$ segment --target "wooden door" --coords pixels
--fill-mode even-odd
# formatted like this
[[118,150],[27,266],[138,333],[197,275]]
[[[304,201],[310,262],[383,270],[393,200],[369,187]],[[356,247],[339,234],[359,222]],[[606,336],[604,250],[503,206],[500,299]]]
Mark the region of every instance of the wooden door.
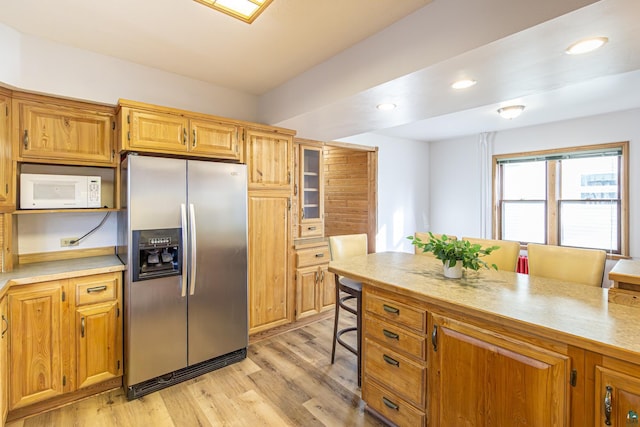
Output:
[[596,366],[596,378],[595,385],[596,389],[594,406],[595,410],[594,425],[598,427],[608,425],[612,427],[637,427],[640,423],[640,376],[633,376],[599,366]]
[[19,151],[21,158],[25,160],[40,161],[44,159],[70,163],[108,165],[112,167],[115,163],[114,139],[113,128],[115,122],[114,115],[92,110],[87,110],[59,105],[53,105],[22,101],[18,101],[19,123],[18,127],[19,137]]
[[317,290],[319,285],[321,270],[316,266],[311,267],[298,268],[296,272],[296,319],[298,319],[318,313]]
[[269,132],[247,129],[245,139],[246,154],[246,159],[248,167],[248,181],[249,189],[264,189],[285,190],[290,191],[291,187],[291,165],[292,137],[273,132]]
[[121,339],[118,304],[117,300],[104,303],[77,307],[75,316],[76,352],[76,375],[78,388],[86,387],[117,377],[121,375]]
[[15,203],[12,200],[12,166],[10,130],[10,110],[11,98],[0,91],[0,205],[11,205]]
[[68,333],[63,332],[64,327],[63,323],[65,306],[62,301],[64,287],[60,281],[53,281],[9,291],[10,329],[10,408],[15,409],[62,394],[67,381],[63,371],[63,364],[68,358]]
[[330,308],[334,306],[335,302],[335,274],[328,271],[328,265],[324,264],[321,268],[321,280],[319,288],[320,311],[325,310]]
[[201,119],[196,120],[192,119],[190,122],[190,141],[189,152],[195,154],[224,159],[236,160],[240,160],[240,149],[238,143],[238,127],[232,124],[229,124]]
[[289,294],[288,263],[290,212],[289,207],[290,199],[279,194],[273,194],[258,191],[249,193],[248,202],[248,239],[249,269],[248,273],[249,287],[249,324],[251,333],[288,323],[292,320],[292,302]]
[[134,150],[138,149],[151,152],[165,152],[186,153],[188,149],[189,134],[188,129],[189,121],[184,117],[179,115],[131,109],[126,115],[126,119],[128,123],[129,129],[125,146],[128,149]]
[[0,424],[2,426],[8,411],[8,391],[9,384],[8,379],[9,377],[8,362],[9,325],[8,320],[7,298],[3,298],[0,302]]
[[433,322],[436,329],[435,347],[430,355],[430,414],[436,425],[449,426],[525,426],[548,427],[568,426],[569,420],[568,399],[569,375],[569,362],[567,357],[527,343],[517,341],[471,325],[434,315]]

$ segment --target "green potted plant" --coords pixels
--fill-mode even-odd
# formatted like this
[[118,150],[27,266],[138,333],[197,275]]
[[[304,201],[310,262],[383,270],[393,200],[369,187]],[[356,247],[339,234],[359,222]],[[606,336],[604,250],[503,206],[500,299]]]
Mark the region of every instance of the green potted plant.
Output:
[[482,268],[493,268],[497,270],[496,264],[489,264],[482,260],[481,257],[488,255],[495,250],[499,249],[499,246],[494,246],[482,248],[480,244],[473,244],[466,240],[458,240],[443,234],[440,238],[435,236],[429,231],[429,241],[422,241],[419,237],[411,236],[406,237],[411,241],[413,245],[419,248],[424,252],[432,252],[436,258],[442,261],[444,268],[444,273],[445,277],[454,278],[460,278],[462,275],[462,268],[471,269],[476,271]]

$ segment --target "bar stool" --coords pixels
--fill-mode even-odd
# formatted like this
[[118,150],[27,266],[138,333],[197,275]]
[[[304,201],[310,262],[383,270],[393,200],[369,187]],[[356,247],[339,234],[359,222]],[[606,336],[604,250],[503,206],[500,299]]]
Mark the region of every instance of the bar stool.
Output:
[[[361,327],[362,297],[361,299],[362,283],[356,281],[346,277],[335,275],[335,292],[336,298],[331,362],[333,365],[335,358],[336,343],[340,344],[349,351],[357,356],[357,385],[361,386],[361,350],[362,344]],[[331,260],[334,261],[368,253],[367,234],[353,234],[355,235],[329,236],[329,245]],[[356,315],[356,325],[338,329],[340,308]],[[356,346],[355,348],[343,340],[340,336],[349,332],[356,332]],[[355,308],[345,303],[355,298]]]

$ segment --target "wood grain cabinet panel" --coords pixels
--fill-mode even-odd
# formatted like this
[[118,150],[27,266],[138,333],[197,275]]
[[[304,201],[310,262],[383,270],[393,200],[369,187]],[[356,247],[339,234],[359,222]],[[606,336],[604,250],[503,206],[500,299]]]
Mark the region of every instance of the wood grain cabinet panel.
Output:
[[429,369],[432,380],[430,384],[430,416],[435,425],[518,426],[556,427],[569,425],[569,358],[565,356],[531,344],[502,336],[498,333],[440,316],[433,315],[433,322],[437,331],[433,356],[430,360]]
[[67,303],[63,303],[64,284],[58,280],[30,286],[9,293],[10,327],[11,342],[10,347],[10,408],[14,409],[62,394],[66,383],[66,379],[63,370],[63,360],[68,357],[68,332],[63,331],[63,318],[66,314]]
[[614,427],[634,427],[640,425],[640,371],[637,366],[635,371],[639,374],[635,376],[598,366],[596,368],[595,394],[596,398],[594,404],[595,412],[594,423],[593,425],[597,427],[607,425]]
[[335,302],[335,285],[333,273],[328,273],[328,266],[330,259],[328,244],[325,240],[317,243],[308,244],[303,248],[297,249],[295,255],[296,265],[295,277],[296,283],[296,319],[298,319],[332,309]]
[[9,354],[9,334],[8,311],[8,298],[2,298],[0,301],[0,425],[4,425],[7,415],[9,404],[9,372],[8,368]]
[[82,108],[64,104],[51,104],[14,99],[14,110],[17,114],[18,125],[15,140],[19,148],[18,152],[21,160],[39,162],[44,160],[70,164],[91,164],[105,166],[115,166],[114,138],[115,118],[112,110],[93,109],[89,106]]
[[127,136],[127,149],[157,152],[169,152],[186,153],[188,149],[189,129],[188,119],[178,115],[131,109],[128,113],[126,119],[129,129]]
[[10,135],[11,105],[11,97],[0,88],[0,206],[15,206],[15,202],[13,199],[12,160],[12,147]]
[[87,387],[116,377],[121,376],[121,342],[119,330],[121,326],[118,302],[113,301],[105,303],[85,306],[76,309],[76,356],[77,388]]
[[248,181],[249,189],[266,189],[291,191],[291,173],[292,139],[291,135],[286,135],[270,132],[247,129],[245,135],[246,158],[248,167]]
[[215,156],[217,158],[235,160],[240,160],[240,151],[238,141],[238,137],[239,129],[236,125],[219,122],[203,120],[204,119],[194,120],[190,120],[190,146],[189,151],[194,154]]

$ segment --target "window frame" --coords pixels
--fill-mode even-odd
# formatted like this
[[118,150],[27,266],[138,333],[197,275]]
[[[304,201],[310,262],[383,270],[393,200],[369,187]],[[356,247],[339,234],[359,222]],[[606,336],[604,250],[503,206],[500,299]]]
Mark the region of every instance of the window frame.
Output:
[[[629,158],[628,153],[629,141],[620,142],[578,146],[546,150],[501,154],[492,156],[492,235],[493,239],[502,239],[502,183],[500,163],[510,159],[545,157],[555,157],[579,152],[619,150],[621,152],[619,162],[620,233],[619,237],[620,247],[620,254],[608,251],[608,257],[612,259],[628,258],[629,250]],[[560,191],[559,187],[560,170],[559,161],[555,159],[546,159],[546,205],[545,222],[546,244],[553,245],[559,245],[559,234],[560,226],[559,219]]]

